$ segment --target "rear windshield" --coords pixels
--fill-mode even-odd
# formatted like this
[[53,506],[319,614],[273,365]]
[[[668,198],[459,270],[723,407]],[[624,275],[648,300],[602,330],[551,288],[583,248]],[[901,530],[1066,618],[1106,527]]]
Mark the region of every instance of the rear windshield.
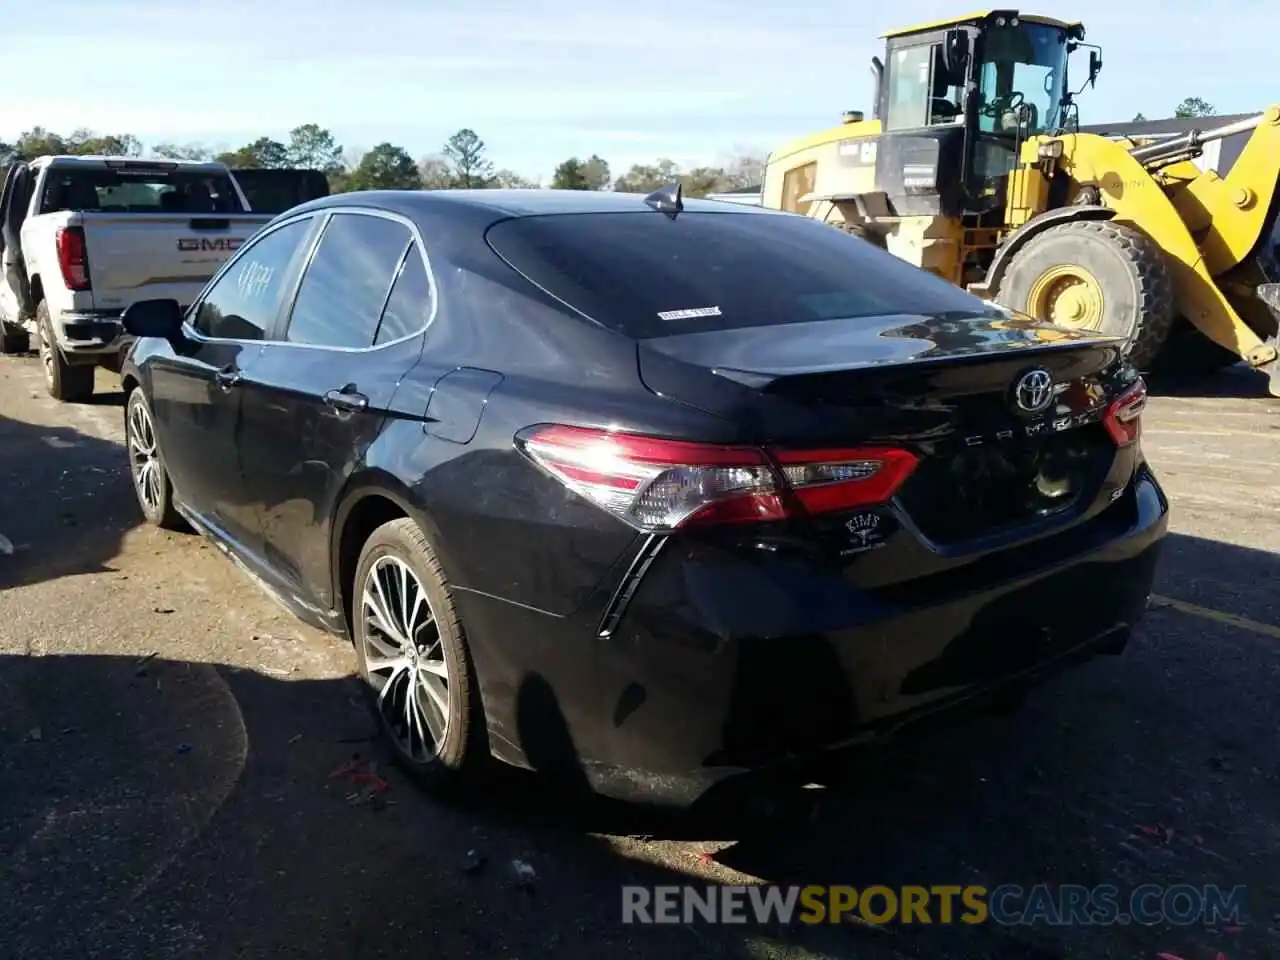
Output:
[[487,236],[494,250],[533,282],[598,322],[638,339],[717,330],[900,313],[986,315],[994,309],[970,294],[832,226],[798,216],[684,212],[673,220],[655,210],[632,213],[574,214],[522,217],[491,226]]
[[48,171],[40,211],[45,214],[59,211],[199,214],[243,212],[232,182],[228,174],[205,171],[175,170],[139,165],[104,168],[85,166],[53,167]]

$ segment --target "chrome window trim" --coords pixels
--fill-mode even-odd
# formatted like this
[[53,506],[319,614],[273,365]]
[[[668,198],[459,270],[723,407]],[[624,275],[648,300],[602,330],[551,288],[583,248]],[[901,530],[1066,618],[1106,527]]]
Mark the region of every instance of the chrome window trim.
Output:
[[303,212],[281,221],[253,238],[253,243],[242,249],[246,252],[267,236],[295,222],[318,217],[321,221],[317,234],[311,242],[296,283],[291,286],[290,300],[296,302],[297,293],[333,215],[339,213],[381,217],[401,224],[409,230],[412,240],[401,257],[382,307],[384,311],[390,294],[399,277],[408,254],[416,247],[426,272],[432,302],[430,314],[420,328],[395,340],[363,347],[346,347],[299,343],[287,340],[266,339],[256,340],[210,337],[197,332],[191,322],[208,293],[243,255],[240,250],[218,270],[189,309],[183,323],[183,334],[193,340],[204,343],[229,343],[265,346],[285,346],[297,349],[323,350],[347,353],[366,353],[381,350],[407,342],[424,334],[436,319],[439,303],[438,289],[431,262],[420,232],[412,220],[402,215],[388,211],[350,205],[341,205]]

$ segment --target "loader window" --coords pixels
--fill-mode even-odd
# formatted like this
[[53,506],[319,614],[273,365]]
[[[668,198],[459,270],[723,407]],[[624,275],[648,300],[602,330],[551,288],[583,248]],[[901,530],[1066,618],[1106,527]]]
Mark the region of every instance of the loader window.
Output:
[[781,206],[783,210],[807,215],[811,206],[811,201],[801,201],[800,198],[814,192],[817,162],[812,162],[786,172],[783,179],[783,185]]
[[1067,39],[1063,30],[1045,25],[1022,23],[1016,27],[992,27],[982,38],[981,66],[979,74],[979,127],[982,132],[1012,134],[1017,130],[1019,110],[1025,110],[1029,124],[1023,133],[1028,136],[1056,130],[1061,122],[1062,101],[1066,86],[1067,58]]
[[889,79],[889,99],[886,130],[904,130],[962,122],[962,87],[943,68],[940,42],[898,49],[890,54]]

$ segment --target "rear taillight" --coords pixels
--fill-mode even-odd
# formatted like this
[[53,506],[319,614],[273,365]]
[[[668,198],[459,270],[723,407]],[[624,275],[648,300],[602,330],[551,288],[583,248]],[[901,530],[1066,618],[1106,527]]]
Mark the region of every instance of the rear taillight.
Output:
[[56,246],[59,265],[65,287],[72,291],[85,291],[90,289],[89,269],[84,234],[82,227],[66,227],[58,230],[56,234]]
[[882,502],[894,494],[917,464],[915,456],[906,450],[879,448],[769,452],[755,447],[702,444],[560,425],[538,427],[516,440],[519,447],[537,463],[571,489],[633,525],[654,531],[698,524],[782,520],[793,514],[796,502],[807,512],[817,513]]
[[1104,424],[1117,446],[1122,447],[1131,445],[1139,440],[1141,433],[1141,416],[1145,407],[1147,398],[1147,385],[1140,377],[1135,383],[1115,398],[1109,405],[1104,417]]

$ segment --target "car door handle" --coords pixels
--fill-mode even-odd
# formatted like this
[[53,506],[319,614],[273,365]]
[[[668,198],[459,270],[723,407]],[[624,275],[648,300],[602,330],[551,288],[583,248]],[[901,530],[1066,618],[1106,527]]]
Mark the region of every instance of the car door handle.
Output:
[[340,389],[330,390],[323,395],[324,403],[332,409],[343,412],[354,412],[366,409],[369,403],[368,397],[357,390],[354,385],[350,384]]
[[219,388],[225,391],[229,391],[233,387],[240,381],[243,375],[241,370],[233,366],[229,366],[220,370],[215,373],[215,381]]

